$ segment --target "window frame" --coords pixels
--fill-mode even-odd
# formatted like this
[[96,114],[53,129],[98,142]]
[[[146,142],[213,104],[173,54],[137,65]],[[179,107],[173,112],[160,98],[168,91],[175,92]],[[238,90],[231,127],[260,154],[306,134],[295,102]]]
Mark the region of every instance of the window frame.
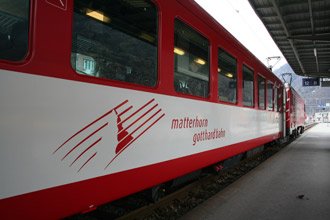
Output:
[[[109,78],[104,77],[94,76],[87,74],[79,73],[74,67],[73,63],[69,61],[70,63],[70,67],[76,76],[77,76],[85,81],[91,82],[95,82],[100,83],[106,85],[117,86],[125,88],[136,89],[144,91],[154,91],[159,88],[159,84],[161,76],[160,75],[160,54],[161,36],[160,38],[161,32],[161,20],[160,15],[161,13],[159,5],[156,1],[152,0],[146,0],[151,4],[155,10],[156,17],[155,15],[156,21],[155,21],[157,40],[156,39],[155,63],[155,80],[154,85],[149,86],[149,85],[142,84],[121,80]],[[74,19],[74,0],[73,3],[72,15],[71,38],[71,47],[70,54],[74,53],[72,49],[73,45]],[[110,70],[109,73],[113,73]],[[92,18],[94,20],[98,20],[93,18]],[[123,32],[127,34],[129,33]]]
[[277,87],[275,82],[273,89],[273,110],[274,112],[278,112],[278,106],[277,108],[278,104],[278,98],[277,100],[278,94],[277,95],[278,91],[278,85]]
[[[267,99],[266,97],[267,101],[267,105],[266,107],[267,111],[274,111],[274,83],[272,81],[268,80],[267,81],[267,88],[266,86],[267,90],[266,95]],[[271,85],[272,97],[270,98],[272,105],[272,106],[270,109],[269,106],[268,85]]]
[[283,111],[283,88],[285,88],[281,85],[276,89],[278,89],[277,96],[277,112],[278,112],[282,113]]
[[[241,75],[242,85],[241,83],[242,89],[242,103],[243,107],[254,108],[255,108],[255,76],[256,74],[253,68],[245,63],[244,64],[243,62],[241,71],[242,77]],[[253,81],[252,90],[252,99],[251,101],[252,105],[246,105],[244,102],[244,67],[252,72],[252,83]]]
[[[257,74],[257,89],[258,93],[257,91],[258,109],[261,110],[266,110],[266,78],[261,75],[262,74]],[[263,91],[264,89],[263,94],[263,100],[264,98],[263,106],[264,104],[263,108],[261,108],[260,103],[260,92],[259,81],[260,83],[259,79],[262,79],[263,83],[264,81]]]
[[218,71],[216,72],[217,78],[216,76],[217,81],[216,86],[217,84],[217,88],[216,90],[217,94],[217,98],[218,102],[219,102],[232,105],[237,105],[238,103],[238,94],[239,80],[238,73],[239,75],[238,66],[238,61],[237,57],[234,56],[229,52],[222,47],[218,46],[217,49],[217,58],[216,56],[217,64],[217,70],[219,67],[219,50],[221,50],[227,54],[229,56],[235,60],[236,64],[236,80],[235,93],[236,99],[235,97],[235,102],[225,101],[220,99],[219,92],[219,77],[220,73]]
[[[211,85],[212,80],[211,79],[213,76],[211,69],[212,51],[211,52],[212,44],[210,38],[202,32],[194,25],[190,22],[180,16],[175,16],[173,20],[173,48],[172,52],[173,56],[173,89],[176,94],[183,97],[187,97],[197,99],[201,99],[203,100],[210,99],[212,90]],[[184,92],[177,91],[175,83],[175,74],[177,66],[176,67],[176,62],[177,56],[175,52],[174,51],[176,47],[175,38],[175,23],[177,20],[186,26],[206,40],[207,40],[208,44],[207,50],[208,52],[207,62],[208,68],[208,84],[207,82],[208,88],[208,92],[207,96],[201,96]]]
[[[24,53],[23,55],[18,58],[20,59],[4,58],[0,57],[0,62],[5,63],[10,63],[15,64],[15,63],[19,64],[21,63],[25,63],[29,57],[31,53],[32,32],[33,28],[32,26],[33,14],[33,0],[28,0],[27,5],[27,12],[26,21],[20,21],[22,24],[22,22],[26,23],[26,27],[27,31],[26,36],[26,43],[24,46],[25,48]],[[11,33],[7,35],[7,39],[8,41],[7,43],[11,42],[11,39],[13,34]],[[10,50],[12,48],[7,48],[4,50]],[[20,23],[18,22],[16,22],[13,26],[16,24]],[[0,50],[3,50],[1,47]],[[8,52],[9,53],[11,51],[8,51]]]

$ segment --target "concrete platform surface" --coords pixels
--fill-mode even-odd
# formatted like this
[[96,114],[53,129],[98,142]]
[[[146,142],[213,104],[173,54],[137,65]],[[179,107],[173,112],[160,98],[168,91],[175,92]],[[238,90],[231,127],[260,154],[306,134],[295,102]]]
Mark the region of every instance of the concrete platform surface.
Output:
[[194,220],[198,219],[209,220],[218,220],[222,219],[227,220],[268,220],[272,219],[287,220],[330,220],[330,123],[326,124],[324,123],[315,126],[307,131],[284,149],[263,163],[228,187],[181,218],[181,220]]

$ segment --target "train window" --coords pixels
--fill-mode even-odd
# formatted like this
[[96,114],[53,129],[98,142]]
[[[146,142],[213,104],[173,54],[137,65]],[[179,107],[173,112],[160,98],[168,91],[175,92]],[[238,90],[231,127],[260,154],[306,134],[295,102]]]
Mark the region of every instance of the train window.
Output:
[[282,105],[283,101],[282,97],[283,93],[282,95],[283,90],[282,92],[282,87],[281,87],[276,90],[278,90],[277,95],[277,110],[278,112],[282,112]]
[[254,74],[252,70],[244,65],[243,66],[243,105],[253,107],[254,105]]
[[259,109],[263,109],[264,111],[265,107],[265,85],[266,87],[265,79],[258,75],[258,103]]
[[0,59],[12,61],[18,61],[23,60],[27,53],[28,45],[29,19],[29,9],[30,1],[24,0],[14,0],[16,1],[8,0],[1,0],[0,3]]
[[274,111],[278,111],[277,106],[278,106],[277,103],[278,99],[277,101],[277,96],[278,88],[275,87],[274,90],[273,101],[274,99]]
[[182,93],[189,94],[202,97],[208,97],[209,93],[209,43],[207,39],[197,32],[182,22],[176,19],[175,24],[175,39],[174,52],[175,56],[174,79],[174,86],[176,91]]
[[219,48],[218,55],[218,92],[219,100],[227,102],[236,103],[237,81],[237,62],[235,58],[234,58],[223,50]]
[[157,31],[157,10],[155,6],[151,1],[145,0],[130,1],[124,0],[113,0],[109,1],[105,0],[74,0],[74,6],[73,29],[73,36],[71,62],[72,66],[78,73],[91,76],[121,81],[148,86],[155,86],[157,79]]
[[267,82],[267,110],[271,110],[272,112],[274,104],[273,101],[273,84],[271,82]]

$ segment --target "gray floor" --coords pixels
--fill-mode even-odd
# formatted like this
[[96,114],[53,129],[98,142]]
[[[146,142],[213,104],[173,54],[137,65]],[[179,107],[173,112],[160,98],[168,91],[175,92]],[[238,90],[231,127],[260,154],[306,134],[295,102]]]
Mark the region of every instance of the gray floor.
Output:
[[260,220],[272,219],[309,220],[330,220],[330,123],[326,124],[319,124],[310,129],[284,149],[244,176],[228,187],[181,218],[183,220],[192,220],[199,219],[208,220],[212,219],[217,220],[221,219],[230,220]]

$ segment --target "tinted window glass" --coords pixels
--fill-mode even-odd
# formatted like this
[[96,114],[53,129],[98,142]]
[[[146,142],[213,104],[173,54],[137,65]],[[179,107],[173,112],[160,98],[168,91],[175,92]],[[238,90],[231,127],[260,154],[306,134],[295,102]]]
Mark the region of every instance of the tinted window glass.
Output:
[[236,59],[224,51],[220,49],[219,48],[218,61],[218,92],[219,100],[227,102],[236,103],[237,79],[237,64]]
[[253,71],[244,65],[243,68],[243,105],[246,106],[254,106],[253,101],[254,103],[254,75]]
[[274,105],[273,100],[273,84],[269,82],[267,82],[267,110],[273,110],[273,103]]
[[74,0],[73,36],[72,57],[71,62],[73,67],[78,73],[103,78],[128,82],[148,86],[155,86],[157,78],[157,11],[155,5],[149,1],[145,0],[128,1],[124,0]]
[[176,91],[182,93],[189,94],[202,97],[208,97],[209,93],[209,41],[197,32],[185,24],[178,20],[175,20],[175,40],[174,51],[175,57],[174,78],[174,86]]
[[283,94],[283,88],[282,86],[278,88],[277,93],[277,111],[282,112],[283,99],[282,94],[283,96],[282,92]]
[[277,89],[278,93],[277,91],[277,111],[282,112],[282,105],[283,101],[282,94],[283,96],[282,91],[283,93],[282,87],[281,87]]
[[258,99],[259,109],[265,109],[265,79],[260,76],[258,76],[258,97],[259,97]]
[[27,53],[28,45],[29,17],[29,7],[30,1],[26,0],[1,0],[0,3],[0,59],[8,60],[13,61],[18,61],[23,59]]
[[278,93],[278,88],[274,88],[274,94],[273,98],[274,102],[274,110],[277,111],[278,111],[278,103],[277,105],[278,98],[277,91]]

